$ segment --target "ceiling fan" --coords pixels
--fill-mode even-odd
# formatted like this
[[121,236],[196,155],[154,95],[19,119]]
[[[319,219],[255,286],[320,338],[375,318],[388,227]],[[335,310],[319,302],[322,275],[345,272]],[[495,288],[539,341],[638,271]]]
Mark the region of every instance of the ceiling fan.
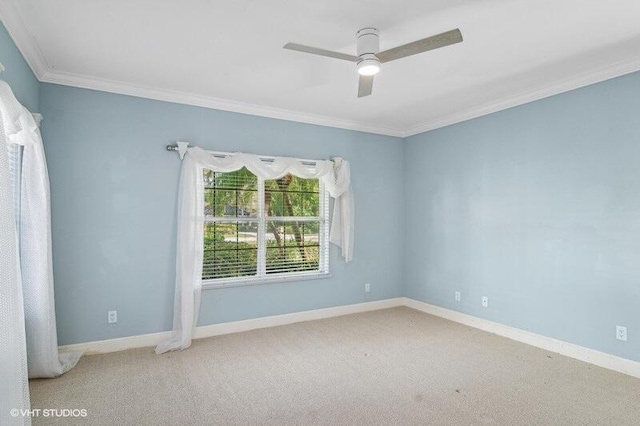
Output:
[[458,43],[463,41],[462,35],[459,29],[452,30],[380,52],[379,51],[379,37],[377,29],[368,27],[360,30],[356,33],[357,49],[357,56],[327,50],[294,43],[288,43],[282,48],[328,57],[349,61],[357,63],[359,77],[358,98],[371,95],[374,77],[380,70],[380,64]]

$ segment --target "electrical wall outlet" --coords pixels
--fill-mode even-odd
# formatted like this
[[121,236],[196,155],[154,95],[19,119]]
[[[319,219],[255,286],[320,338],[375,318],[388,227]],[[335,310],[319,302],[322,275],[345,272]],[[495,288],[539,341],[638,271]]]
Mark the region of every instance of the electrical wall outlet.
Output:
[[487,306],[488,308],[488,298],[487,296],[483,296],[482,299],[482,306],[486,308]]
[[108,311],[108,322],[109,324],[113,323],[117,323],[117,311]]
[[368,293],[370,292],[370,283],[365,283],[365,292]]
[[627,327],[621,326],[616,326],[616,339],[619,340],[623,341],[627,341]]
[[455,291],[455,300],[456,302],[460,302],[461,300],[461,295],[460,291]]

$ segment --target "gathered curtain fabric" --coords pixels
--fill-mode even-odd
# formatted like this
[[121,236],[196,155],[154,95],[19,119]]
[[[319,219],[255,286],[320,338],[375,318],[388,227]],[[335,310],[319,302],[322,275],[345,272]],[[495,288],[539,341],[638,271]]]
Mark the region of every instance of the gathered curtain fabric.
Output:
[[297,159],[286,157],[276,157],[266,162],[257,155],[244,153],[236,153],[225,156],[214,155],[198,147],[188,148],[183,161],[180,179],[178,202],[178,227],[173,329],[171,337],[156,347],[156,353],[160,354],[168,351],[185,349],[190,346],[193,333],[197,324],[202,286],[202,265],[204,253],[204,190],[203,173],[205,169],[217,172],[230,172],[239,170],[245,167],[252,173],[266,180],[278,179],[288,174],[308,179],[321,179],[334,201],[334,206],[330,234],[330,242],[342,248],[342,255],[347,263],[353,258],[354,234],[354,209],[350,178],[350,163],[342,158],[336,158],[332,161],[316,161],[312,167]]
[[[15,416],[10,415],[12,409],[26,410],[30,409],[24,315],[23,294],[20,275],[16,226],[13,202],[14,198],[12,190],[7,139],[4,123],[4,113],[0,122],[0,284],[0,425],[27,425],[31,423],[29,417]],[[0,105],[4,102],[4,92],[0,92]]]
[[38,124],[30,112],[16,100],[8,85],[4,82],[0,82],[0,109],[6,137],[8,143],[22,146],[20,174],[14,178],[19,179],[20,201],[17,211],[19,256],[19,262],[24,302],[24,319],[26,330],[28,368],[29,378],[46,378],[58,376],[75,366],[82,353],[78,352],[59,353],[57,340],[52,257],[50,198],[50,188],[43,143]]

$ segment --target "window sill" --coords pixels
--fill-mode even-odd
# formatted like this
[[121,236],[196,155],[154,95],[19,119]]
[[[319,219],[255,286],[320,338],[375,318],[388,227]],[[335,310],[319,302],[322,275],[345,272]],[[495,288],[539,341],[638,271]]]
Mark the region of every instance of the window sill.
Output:
[[202,290],[213,289],[228,288],[246,286],[291,282],[307,281],[311,280],[328,279],[333,276],[329,273],[301,273],[299,274],[276,275],[267,277],[251,278],[246,278],[232,279],[224,281],[203,280],[202,285]]

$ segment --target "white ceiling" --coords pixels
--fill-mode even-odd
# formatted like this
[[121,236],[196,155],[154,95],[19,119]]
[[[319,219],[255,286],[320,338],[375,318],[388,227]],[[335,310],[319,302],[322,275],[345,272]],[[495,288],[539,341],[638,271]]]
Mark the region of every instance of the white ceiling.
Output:
[[[404,0],[400,1],[352,0],[301,1],[297,0],[185,0],[181,1],[137,0],[0,0],[0,16],[40,80],[292,120],[401,136],[406,136],[495,111],[640,69],[640,0]],[[376,79],[373,96],[357,99],[357,74],[353,63],[283,50],[282,46],[289,41],[355,54],[355,31],[366,26],[378,27],[382,50],[455,28],[462,30],[463,43],[385,64]]]

